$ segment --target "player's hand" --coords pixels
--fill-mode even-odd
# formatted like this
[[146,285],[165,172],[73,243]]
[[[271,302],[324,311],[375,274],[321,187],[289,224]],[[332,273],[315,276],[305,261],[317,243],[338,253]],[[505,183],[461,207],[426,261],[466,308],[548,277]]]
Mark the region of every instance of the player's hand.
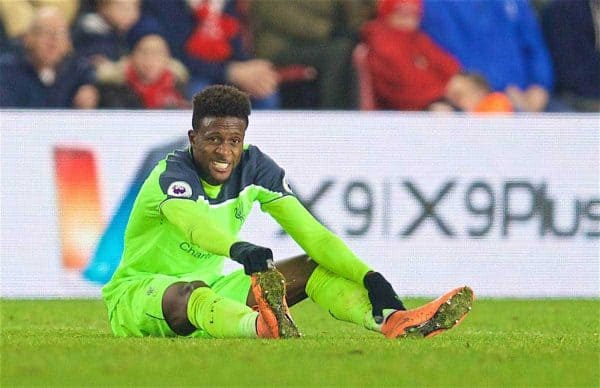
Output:
[[386,309],[405,310],[404,306],[393,289],[390,283],[378,272],[370,272],[364,277],[363,281],[364,285],[368,292],[368,294],[372,307],[372,312],[375,322],[379,324],[383,322],[383,310]]
[[259,98],[265,98],[275,93],[278,85],[278,75],[272,63],[262,59],[253,59],[248,61],[234,62],[230,63],[227,69],[227,79],[254,97]]
[[268,248],[252,244],[248,242],[241,241],[233,244],[230,248],[230,257],[244,266],[244,272],[248,275],[257,272],[262,272],[273,267],[273,254],[270,248]]

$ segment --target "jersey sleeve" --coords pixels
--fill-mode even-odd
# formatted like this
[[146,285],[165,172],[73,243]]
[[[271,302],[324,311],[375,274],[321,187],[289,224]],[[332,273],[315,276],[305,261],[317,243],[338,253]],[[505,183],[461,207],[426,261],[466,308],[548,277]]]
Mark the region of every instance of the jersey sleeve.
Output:
[[313,260],[328,269],[349,280],[362,284],[365,274],[371,270],[368,266],[355,255],[340,238],[326,228],[314,218],[295,196],[286,196],[262,205],[262,209],[271,215],[281,226],[302,248]]
[[256,157],[256,174],[254,180],[254,184],[260,188],[260,189],[257,199],[261,205],[265,204],[276,199],[286,196],[295,196],[287,182],[284,169],[279,166],[276,162],[267,155],[263,153],[255,147]]
[[197,177],[190,173],[184,170],[185,171],[164,171],[159,178],[159,184],[162,191],[165,196],[165,201],[172,198],[185,199],[189,199],[196,201],[202,192],[201,188],[201,184]]
[[207,212],[208,208],[204,209],[198,203],[180,198],[176,198],[162,202],[160,208],[161,212],[169,222],[178,227],[190,241],[209,252],[222,256],[229,256],[230,246],[237,241],[236,237],[230,234],[218,226],[214,221],[210,219]]

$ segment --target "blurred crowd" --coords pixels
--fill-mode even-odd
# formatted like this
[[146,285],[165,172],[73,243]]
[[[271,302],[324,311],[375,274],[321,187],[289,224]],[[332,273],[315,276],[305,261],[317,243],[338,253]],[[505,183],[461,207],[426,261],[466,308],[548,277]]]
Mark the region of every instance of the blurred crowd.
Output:
[[233,84],[250,94],[254,109],[401,110],[487,113],[534,112],[600,112],[600,0],[280,0],[0,0],[0,107],[37,108],[173,109],[190,107],[190,97],[212,83]]

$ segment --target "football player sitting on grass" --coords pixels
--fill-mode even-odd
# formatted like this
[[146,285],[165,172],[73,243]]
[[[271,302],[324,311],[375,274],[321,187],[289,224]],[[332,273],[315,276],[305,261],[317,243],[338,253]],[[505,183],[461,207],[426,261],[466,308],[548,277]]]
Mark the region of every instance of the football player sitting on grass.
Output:
[[[214,338],[287,338],[301,335],[287,308],[309,297],[337,319],[354,323],[392,338],[412,336],[431,337],[457,325],[470,310],[474,294],[469,287],[457,288],[419,308],[407,310],[387,280],[362,261],[335,235],[313,218],[290,189],[286,181],[284,170],[256,146],[243,144],[250,113],[249,97],[234,87],[217,85],[207,88],[193,98],[192,129],[188,130],[189,147],[170,154],[156,166],[141,188],[134,205],[125,234],[125,246],[122,260],[111,280],[103,287],[103,296],[107,304],[112,332],[118,336],[188,336]],[[307,254],[274,263],[271,249],[240,240],[237,236],[254,202],[259,202],[261,210],[271,215]],[[223,263],[228,257],[243,265],[243,269],[227,275],[222,275]]]

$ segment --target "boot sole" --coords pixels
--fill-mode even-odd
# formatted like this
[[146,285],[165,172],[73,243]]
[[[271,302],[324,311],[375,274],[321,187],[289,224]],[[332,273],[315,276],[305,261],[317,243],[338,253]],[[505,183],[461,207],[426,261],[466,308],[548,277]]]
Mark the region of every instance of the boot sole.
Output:
[[473,301],[473,291],[468,287],[464,287],[458,292],[440,306],[432,318],[425,322],[419,325],[406,328],[404,334],[400,335],[401,338],[417,338],[432,337],[441,333],[461,323],[465,316],[471,309]]
[[275,269],[272,269],[261,273],[257,273],[257,281],[262,291],[262,298],[264,299],[277,320],[279,335],[280,338],[294,338],[302,336],[297,327],[290,314],[285,301],[286,290],[285,285],[285,280],[282,274]]

